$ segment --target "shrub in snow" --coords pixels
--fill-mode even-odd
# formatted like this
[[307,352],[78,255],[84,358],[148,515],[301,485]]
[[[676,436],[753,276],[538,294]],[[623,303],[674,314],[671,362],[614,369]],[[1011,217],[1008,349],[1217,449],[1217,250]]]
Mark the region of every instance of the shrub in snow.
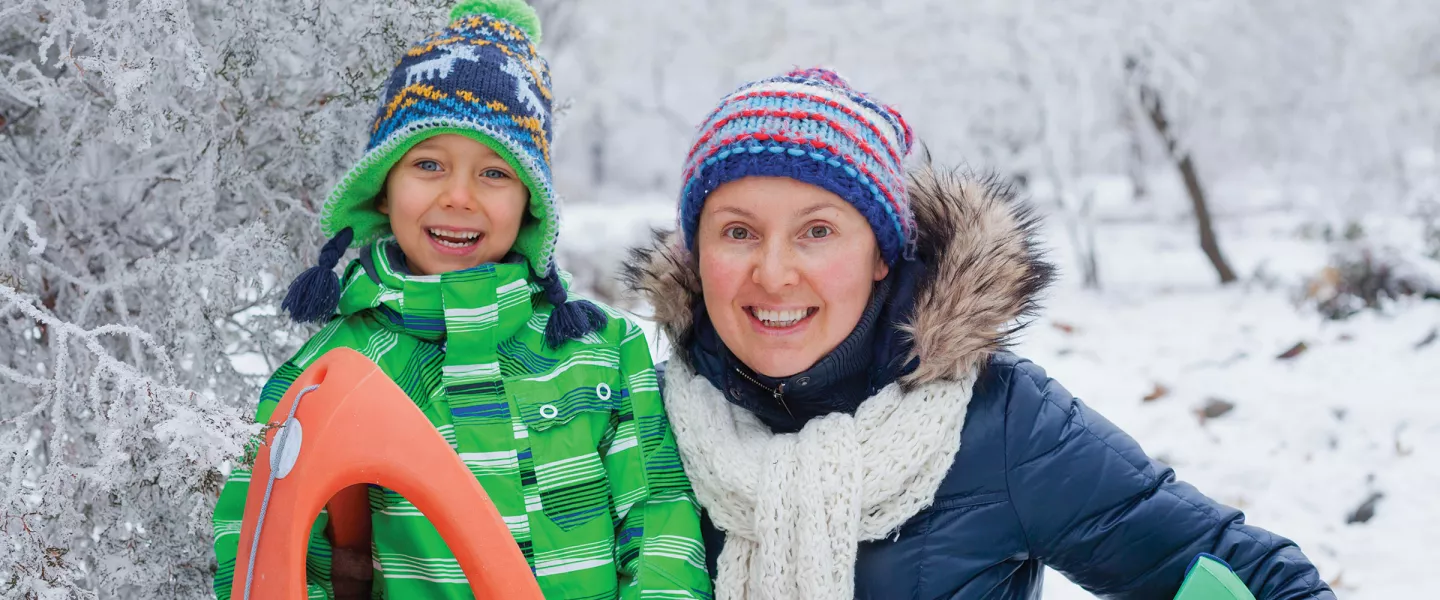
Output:
[[1440,264],[1427,257],[1404,253],[1388,247],[1376,247],[1359,243],[1347,245],[1332,256],[1331,263],[1305,285],[1305,297],[1321,314],[1330,319],[1345,319],[1365,309],[1382,309],[1387,303],[1408,297],[1440,300]]

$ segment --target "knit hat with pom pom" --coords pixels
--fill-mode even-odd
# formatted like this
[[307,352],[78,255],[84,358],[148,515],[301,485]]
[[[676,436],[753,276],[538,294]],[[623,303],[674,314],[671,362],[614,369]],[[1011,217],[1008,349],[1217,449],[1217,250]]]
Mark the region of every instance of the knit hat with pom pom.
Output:
[[[338,282],[332,271],[346,247],[362,247],[390,233],[388,217],[378,211],[375,202],[392,167],[412,146],[439,134],[462,134],[492,149],[514,169],[530,193],[529,212],[512,250],[524,256],[555,308],[551,321],[558,328],[591,329],[588,325],[604,322],[602,313],[587,302],[568,302],[553,256],[559,229],[558,207],[551,180],[552,96],[549,67],[535,47],[541,42],[541,23],[535,11],[523,0],[464,0],[452,9],[448,26],[415,44],[401,58],[387,80],[382,100],[371,125],[366,152],[331,191],[320,214],[322,230],[330,239],[320,257],[320,264],[296,278],[283,305],[297,321],[316,321],[332,316],[339,293]],[[559,332],[556,337],[571,337],[569,332]]]
[[371,125],[366,153],[332,190],[321,213],[321,228],[328,238],[348,227],[353,230],[352,247],[364,246],[389,232],[388,218],[376,209],[374,199],[382,192],[387,173],[405,152],[429,137],[445,133],[463,134],[491,148],[514,168],[530,192],[530,213],[536,218],[517,238],[515,250],[527,258],[537,273],[546,273],[551,267],[558,228],[550,165],[552,91],[548,65],[535,49],[541,38],[539,17],[523,0],[466,0],[452,9],[450,25],[413,45],[398,62],[387,81],[381,103]]

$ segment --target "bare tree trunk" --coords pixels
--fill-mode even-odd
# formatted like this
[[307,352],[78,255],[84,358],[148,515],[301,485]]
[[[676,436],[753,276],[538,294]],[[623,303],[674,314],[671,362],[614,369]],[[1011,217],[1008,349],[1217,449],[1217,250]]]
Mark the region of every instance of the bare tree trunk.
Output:
[[1190,155],[1187,153],[1179,157],[1178,167],[1181,172],[1188,193],[1191,198],[1199,232],[1201,247],[1217,271],[1223,285],[1236,281],[1237,277],[1225,259],[1220,249],[1218,241],[1213,229],[1206,199]]
[[1145,109],[1153,126],[1164,142],[1169,155],[1179,170],[1192,203],[1200,238],[1200,246],[1218,273],[1222,284],[1227,284],[1236,281],[1237,277],[1225,259],[1220,249],[1218,239],[1214,232],[1205,194],[1192,158],[1188,152],[1180,151],[1171,131],[1159,95],[1147,85],[1142,83],[1139,90],[1141,102]]

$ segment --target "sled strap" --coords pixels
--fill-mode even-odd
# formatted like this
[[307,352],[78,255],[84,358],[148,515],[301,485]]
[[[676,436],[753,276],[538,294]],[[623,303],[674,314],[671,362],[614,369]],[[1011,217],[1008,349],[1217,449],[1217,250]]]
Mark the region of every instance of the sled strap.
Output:
[[[253,538],[248,560],[244,590],[244,600],[249,600],[257,552],[274,485],[276,479],[288,473],[298,455],[299,438],[292,444],[290,439],[300,437],[300,427],[294,416],[302,398],[307,394],[319,388],[318,384],[305,387],[300,391],[292,404],[286,420],[275,438],[276,449],[271,455],[271,467]],[[288,457],[288,465],[282,465]],[[291,454],[286,453],[288,444]]]

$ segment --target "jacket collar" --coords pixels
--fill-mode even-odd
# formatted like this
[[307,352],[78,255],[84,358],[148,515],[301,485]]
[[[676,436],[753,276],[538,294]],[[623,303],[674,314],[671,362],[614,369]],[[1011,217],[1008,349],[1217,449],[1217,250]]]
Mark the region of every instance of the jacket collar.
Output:
[[474,340],[492,346],[510,337],[529,320],[533,312],[532,296],[540,291],[539,286],[530,281],[528,266],[521,260],[482,264],[474,268],[435,275],[414,275],[410,273],[403,254],[391,237],[377,241],[347,267],[339,305],[340,314],[345,316],[366,310],[377,310],[379,323],[388,329],[434,342],[444,341],[448,335],[467,334],[483,334],[484,340]]

